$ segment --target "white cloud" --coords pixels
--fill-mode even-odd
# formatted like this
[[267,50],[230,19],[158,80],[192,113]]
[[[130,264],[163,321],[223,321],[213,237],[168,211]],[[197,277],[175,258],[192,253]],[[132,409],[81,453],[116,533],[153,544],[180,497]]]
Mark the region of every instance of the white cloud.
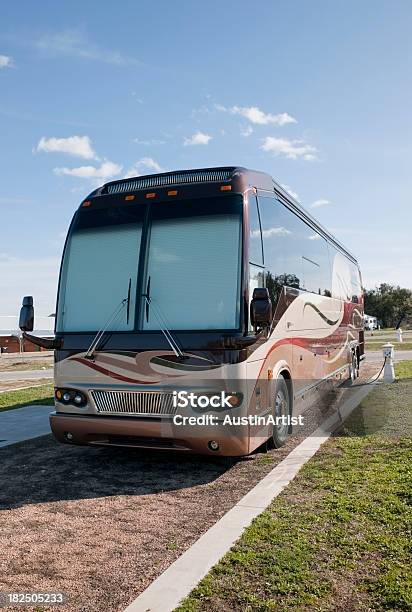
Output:
[[268,238],[274,236],[284,236],[288,235],[292,232],[291,231],[281,226],[279,227],[273,227],[266,230],[262,230],[262,235],[264,238]]
[[252,127],[253,126],[247,125],[245,126],[240,126],[240,132],[241,136],[245,137],[249,137],[253,132],[254,131]]
[[73,136],[65,138],[60,138],[52,137],[50,138],[42,137],[39,142],[34,152],[58,152],[80,157],[86,159],[98,159],[95,152],[92,147],[90,139],[88,136]]
[[281,184],[281,187],[291,195],[295,200],[300,201],[299,195],[292,189],[287,185],[285,184]]
[[104,160],[99,167],[89,166],[83,166],[75,168],[60,167],[54,169],[54,173],[59,176],[67,175],[68,176],[72,176],[77,178],[98,180],[98,182],[105,182],[109,179],[119,174],[122,170],[122,166],[108,160]]
[[0,55],[0,69],[10,67],[12,66],[12,61],[11,57],[4,55]]
[[284,138],[279,138],[268,136],[263,141],[261,147],[264,151],[268,152],[291,159],[297,159],[301,158],[308,161],[316,159],[317,149],[313,146],[304,142],[303,140],[291,140]]
[[126,56],[117,51],[107,50],[100,47],[91,41],[89,36],[85,32],[78,30],[66,30],[64,31],[45,35],[36,41],[35,46],[41,51],[49,55],[75,57],[88,60],[97,61],[118,66],[131,65],[142,65],[140,61],[134,58]]
[[157,162],[153,158],[147,157],[143,157],[134,164],[127,172],[124,178],[129,178],[139,176],[142,174],[159,173],[168,171],[165,169]]
[[319,240],[321,238],[319,234],[315,233],[316,234],[313,234],[309,236],[308,237],[309,240]]
[[257,107],[256,106],[246,107],[237,106],[237,105],[227,108],[224,106],[218,104],[214,106],[218,111],[228,112],[232,114],[236,114],[242,116],[254,124],[263,125],[273,124],[281,126],[292,123],[297,123],[297,120],[286,112],[274,115],[270,113],[266,113]]
[[132,90],[131,96],[135,98],[136,102],[140,104],[144,104],[144,102],[143,98],[139,97],[138,96],[137,92],[133,91]]
[[198,131],[190,137],[188,137],[184,138],[184,145],[186,146],[201,145],[207,145],[212,138],[212,136],[200,131]]
[[319,199],[315,201],[310,205],[310,208],[319,208],[332,203],[329,200],[325,199]]

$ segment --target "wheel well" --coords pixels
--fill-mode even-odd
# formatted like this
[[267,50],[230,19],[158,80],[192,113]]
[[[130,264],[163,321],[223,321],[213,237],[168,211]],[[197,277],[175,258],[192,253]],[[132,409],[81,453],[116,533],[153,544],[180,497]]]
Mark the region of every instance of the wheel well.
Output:
[[[288,389],[290,406],[290,415],[293,415],[294,405],[293,385],[291,376],[288,370],[282,370],[278,375],[283,377],[286,383]],[[288,431],[290,435],[292,432],[292,426],[290,425]]]
[[286,381],[289,393],[289,397],[290,401],[291,409],[293,409],[293,388],[292,379],[289,371],[285,369],[279,373],[279,376],[282,376],[285,380]]
[[289,371],[284,369],[278,374],[287,380],[291,380],[291,377]]

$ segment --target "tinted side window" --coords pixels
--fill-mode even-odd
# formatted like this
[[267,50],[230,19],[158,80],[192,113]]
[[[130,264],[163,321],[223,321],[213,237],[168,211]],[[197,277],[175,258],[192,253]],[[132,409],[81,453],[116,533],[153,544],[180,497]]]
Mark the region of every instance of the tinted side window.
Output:
[[303,272],[302,277],[302,289],[321,295],[331,296],[331,278],[329,254],[326,240],[318,233],[314,229],[302,222],[302,240],[301,247]]
[[331,244],[329,247],[331,255],[332,271],[332,293],[334,297],[347,301],[351,301],[355,303],[359,303],[362,295],[362,291],[358,266],[350,260],[333,246]]
[[361,301],[362,292],[360,276],[359,270],[357,265],[352,262],[349,262],[351,274],[351,285],[352,293],[351,298],[352,302],[357,303]]
[[280,291],[284,285],[324,295],[331,295],[330,268],[329,256],[326,241],[301,219],[274,197],[259,195],[259,205],[261,214],[265,264],[267,271],[267,286],[273,302],[276,304]]
[[249,229],[249,261],[259,265],[263,265],[263,250],[262,241],[261,226],[256,195],[249,193],[248,195]]
[[259,194],[259,203],[262,225],[262,232],[266,273],[266,285],[269,291],[273,305],[276,306],[280,294],[284,286],[299,288],[301,283],[302,273],[302,263],[298,255],[298,240],[296,223],[297,219],[273,196],[267,196]]

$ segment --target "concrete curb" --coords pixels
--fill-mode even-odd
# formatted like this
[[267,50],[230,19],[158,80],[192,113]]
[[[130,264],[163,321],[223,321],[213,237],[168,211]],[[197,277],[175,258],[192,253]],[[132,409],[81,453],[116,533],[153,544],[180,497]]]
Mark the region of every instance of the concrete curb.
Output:
[[331,434],[351,413],[374,387],[375,383],[368,386],[360,386],[358,392],[348,398],[340,408],[338,414],[331,417],[309,437],[292,450],[287,457],[270,472],[229,511],[156,579],[126,608],[125,612],[172,612],[210,570],[229,550],[255,518],[265,510],[274,498],[278,496],[297,474],[303,466],[318,450]]

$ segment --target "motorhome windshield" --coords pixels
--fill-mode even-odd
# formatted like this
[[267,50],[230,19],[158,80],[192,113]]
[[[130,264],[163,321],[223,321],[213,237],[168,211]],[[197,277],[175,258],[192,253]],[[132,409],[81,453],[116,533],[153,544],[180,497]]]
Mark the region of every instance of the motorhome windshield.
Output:
[[[114,321],[110,331],[161,331],[157,312],[161,311],[166,327],[171,330],[226,330],[239,328],[242,196],[228,196],[142,205],[119,204],[94,210],[80,209],[73,224],[65,250],[60,285],[57,321],[57,332],[94,332],[102,328],[120,300],[130,291],[129,307]],[[152,307],[148,308],[143,295],[149,293]]]

